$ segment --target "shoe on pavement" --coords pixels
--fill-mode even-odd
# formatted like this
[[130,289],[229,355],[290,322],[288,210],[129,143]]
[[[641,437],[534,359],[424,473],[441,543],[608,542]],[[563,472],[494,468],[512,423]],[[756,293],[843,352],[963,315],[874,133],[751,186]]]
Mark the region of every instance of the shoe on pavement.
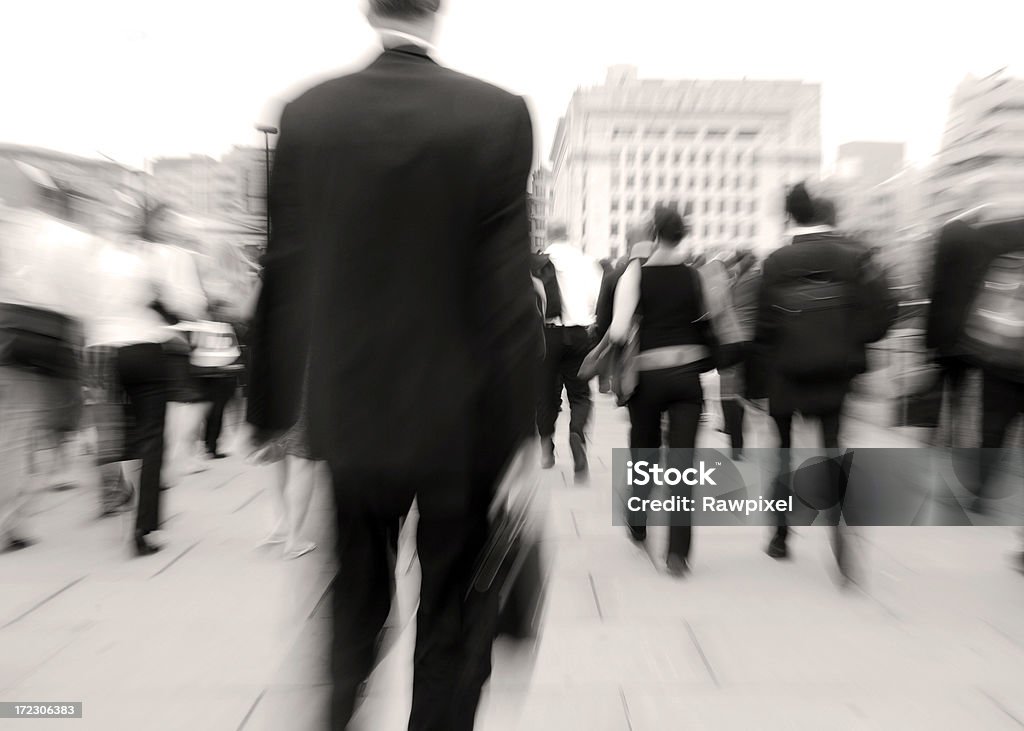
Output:
[[9,538],[8,537],[4,550],[8,552],[14,552],[26,549],[30,547],[36,543],[36,541],[23,537],[13,536]]
[[311,552],[317,548],[316,544],[312,542],[307,541],[301,542],[291,548],[286,548],[282,557],[286,560],[294,560]]
[[788,547],[785,539],[777,535],[770,542],[766,550],[767,555],[772,558],[778,560],[788,558]]
[[549,469],[553,467],[555,463],[553,439],[549,438],[541,439],[541,465],[543,469]]
[[687,560],[680,556],[671,554],[667,557],[666,566],[667,570],[670,575],[676,578],[683,578],[691,571]]
[[574,463],[574,471],[578,478],[582,475],[586,475],[589,468],[584,440],[580,434],[571,434],[569,438],[569,443]]
[[630,539],[636,543],[642,543],[646,542],[647,536],[647,530],[646,526],[635,526],[629,525],[628,528]]

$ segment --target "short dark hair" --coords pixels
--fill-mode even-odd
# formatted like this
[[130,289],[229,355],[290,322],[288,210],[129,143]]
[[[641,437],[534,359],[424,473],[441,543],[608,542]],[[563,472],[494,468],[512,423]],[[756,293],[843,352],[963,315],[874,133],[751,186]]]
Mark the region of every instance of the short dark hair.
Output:
[[369,11],[382,18],[389,18],[403,20],[418,19],[439,11],[442,0],[369,0]]
[[662,242],[674,247],[687,235],[686,227],[682,216],[677,209],[660,204],[655,207],[653,225],[655,238]]
[[815,204],[804,183],[798,183],[792,187],[786,195],[785,208],[786,213],[794,219],[797,224],[804,225],[814,222],[818,213]]

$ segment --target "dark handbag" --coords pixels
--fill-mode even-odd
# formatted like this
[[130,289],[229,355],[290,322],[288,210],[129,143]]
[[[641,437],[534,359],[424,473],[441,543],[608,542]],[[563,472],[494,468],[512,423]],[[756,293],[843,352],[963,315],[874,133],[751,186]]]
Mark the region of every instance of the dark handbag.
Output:
[[75,344],[78,339],[78,329],[73,319],[49,310],[13,304],[1,304],[0,309],[0,362],[37,371],[48,376],[74,381],[79,378],[78,349]]
[[493,505],[490,535],[480,556],[467,600],[474,595],[496,597],[498,609],[498,634],[521,640],[531,640],[538,636],[546,595],[546,579],[537,527],[533,523],[534,509],[540,478],[537,439],[530,439],[516,454],[499,485]]

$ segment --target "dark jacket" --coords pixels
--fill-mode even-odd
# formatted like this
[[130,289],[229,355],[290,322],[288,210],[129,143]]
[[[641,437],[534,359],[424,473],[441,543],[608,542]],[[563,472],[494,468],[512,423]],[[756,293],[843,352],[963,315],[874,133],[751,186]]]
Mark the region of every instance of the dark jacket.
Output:
[[926,343],[928,348],[934,349],[940,362],[960,362],[966,357],[960,344],[964,326],[978,287],[993,260],[1004,253],[1024,249],[1024,219],[973,226],[963,221],[953,221],[942,228],[937,239],[929,296],[931,301],[928,313],[926,329]]
[[262,428],[286,428],[296,421],[307,351],[309,355],[309,439],[314,455],[329,461],[336,473],[372,476],[375,483],[419,482],[441,491],[446,481],[433,477],[503,464],[532,427],[539,324],[530,272],[530,239],[526,189],[533,153],[532,123],[524,99],[436,64],[420,49],[410,46],[385,51],[364,70],[322,83],[289,104],[283,112],[270,189],[271,237],[265,262],[264,283],[252,330],[249,421]]
[[[846,372],[818,377],[805,377],[798,380],[782,374],[776,366],[781,354],[777,348],[784,321],[776,306],[786,290],[809,272],[825,273],[834,281],[846,283],[853,294],[855,310],[865,309],[878,292],[869,292],[861,283],[865,252],[854,242],[836,233],[795,236],[793,243],[774,252],[765,260],[758,301],[758,311],[753,351],[747,372],[747,394],[749,398],[769,398],[769,410],[774,414],[790,414],[797,411],[814,415],[836,412],[840,409],[853,377],[866,369],[865,339],[856,326],[840,329],[833,334],[845,351]],[[856,324],[859,313],[853,312],[850,317],[851,323]]]

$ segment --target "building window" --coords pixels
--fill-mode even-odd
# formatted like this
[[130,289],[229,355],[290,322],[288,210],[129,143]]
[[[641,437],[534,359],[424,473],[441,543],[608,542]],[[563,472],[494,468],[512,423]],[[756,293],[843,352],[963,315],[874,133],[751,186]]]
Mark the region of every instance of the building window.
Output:
[[619,232],[619,223],[612,223],[610,227],[610,234],[613,236],[618,236]]
[[651,152],[649,151],[644,151],[642,155],[642,161],[644,164],[648,164],[650,162],[651,158]]
[[719,235],[725,235],[726,233],[726,224],[724,223],[720,223],[719,226]]
[[667,135],[667,130],[664,128],[650,128],[647,133],[647,136],[653,139],[664,139]]
[[733,228],[733,235],[735,238],[739,238],[741,234],[741,229],[739,224],[735,224]]
[[705,199],[703,202],[703,213],[707,214],[708,212],[709,214],[711,206],[711,202],[709,199]]
[[645,196],[642,202],[642,211],[645,212],[649,210],[651,206],[651,202],[650,198]]
[[666,182],[666,175],[659,175],[657,179],[657,187],[660,189],[664,189]]
[[720,163],[723,167],[727,165],[727,158],[728,158],[727,154],[725,150],[723,150],[720,154]]
[[637,160],[637,153],[632,150],[627,153],[626,158],[627,165],[635,165]]
[[650,184],[650,175],[645,173],[642,177],[642,187],[645,189],[649,188]]
[[753,190],[757,188],[757,177],[756,175],[752,175],[750,179],[750,189]]
[[736,198],[734,205],[734,212],[738,214],[741,213],[742,206],[741,204],[741,200],[737,199]]
[[635,133],[635,128],[629,127],[615,127],[612,134],[612,138],[615,139],[631,138]]
[[726,211],[727,204],[726,200],[723,199],[719,201],[719,213],[725,213]]
[[757,202],[754,198],[749,201],[749,212],[752,214],[756,212],[757,210]]
[[713,156],[711,152],[709,151],[710,152],[706,152],[704,157],[704,161],[706,165],[711,165]]
[[740,175],[736,175],[735,180],[735,188],[736,190],[740,190],[742,186],[742,176]]
[[672,181],[672,185],[674,190],[678,190],[681,186],[682,179],[681,175],[674,175]]
[[636,183],[635,175],[631,174],[626,177],[626,187],[631,188],[635,187],[635,181]]
[[727,183],[727,176],[723,175],[722,175],[719,180],[719,189],[724,190],[726,189]]
[[703,187],[705,191],[711,190],[711,179],[710,175],[705,175],[703,182]]
[[688,181],[688,189],[691,191],[695,190],[696,186],[696,176],[690,175]]
[[617,187],[620,185],[621,181],[620,175],[616,172],[611,175],[611,187]]
[[749,235],[754,238],[757,234],[757,224],[755,223],[751,223],[749,227]]
[[635,200],[631,197],[627,199],[625,209],[627,213],[633,212],[635,208]]
[[680,165],[682,162],[682,153],[677,151],[673,155],[673,165]]
[[614,198],[611,200],[610,209],[612,213],[617,212],[619,209],[620,202],[618,198]]
[[664,151],[659,151],[657,161],[659,165],[664,165],[667,160],[667,153]]
[[737,153],[735,159],[735,164],[740,167],[743,163],[743,153],[741,152]]
[[697,161],[697,154],[694,150],[689,153],[689,157],[688,160],[690,165],[695,165]]
[[703,226],[703,236],[705,239],[709,237],[710,233],[710,225],[706,223]]

